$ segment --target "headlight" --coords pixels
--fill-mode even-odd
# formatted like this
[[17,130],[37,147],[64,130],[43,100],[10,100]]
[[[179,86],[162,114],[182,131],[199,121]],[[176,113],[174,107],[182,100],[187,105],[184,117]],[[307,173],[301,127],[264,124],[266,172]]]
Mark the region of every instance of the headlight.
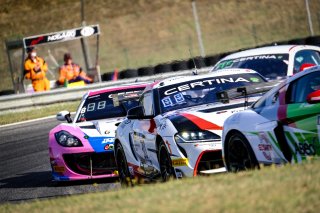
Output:
[[188,142],[203,142],[216,141],[220,141],[221,139],[222,138],[218,135],[208,131],[182,131],[184,132],[180,132],[175,135],[175,141],[179,143]]
[[62,146],[67,147],[79,147],[83,146],[80,140],[76,137],[70,134],[69,132],[63,130],[56,133],[55,134],[56,141]]

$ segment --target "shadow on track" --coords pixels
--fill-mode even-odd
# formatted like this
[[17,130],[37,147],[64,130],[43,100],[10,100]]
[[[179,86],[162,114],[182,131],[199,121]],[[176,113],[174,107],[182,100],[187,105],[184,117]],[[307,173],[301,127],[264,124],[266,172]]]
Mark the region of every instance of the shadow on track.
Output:
[[0,184],[1,188],[29,188],[50,187],[63,187],[84,185],[88,185],[106,183],[116,183],[118,182],[118,178],[111,178],[90,180],[72,181],[68,181],[60,182],[52,181],[51,171],[44,171],[40,172],[33,172],[21,174],[17,174],[16,176],[0,180]]

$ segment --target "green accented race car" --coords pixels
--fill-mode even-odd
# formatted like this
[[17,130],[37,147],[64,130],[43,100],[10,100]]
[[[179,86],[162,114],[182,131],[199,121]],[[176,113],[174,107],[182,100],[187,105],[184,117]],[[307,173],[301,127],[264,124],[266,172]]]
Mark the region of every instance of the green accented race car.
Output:
[[320,66],[316,66],[300,72],[289,78],[268,92],[263,96],[248,109],[232,115],[225,121],[223,131],[223,155],[225,164],[228,171],[235,171],[258,168],[260,164],[268,165],[272,164],[299,163],[311,157],[317,158],[320,154]]

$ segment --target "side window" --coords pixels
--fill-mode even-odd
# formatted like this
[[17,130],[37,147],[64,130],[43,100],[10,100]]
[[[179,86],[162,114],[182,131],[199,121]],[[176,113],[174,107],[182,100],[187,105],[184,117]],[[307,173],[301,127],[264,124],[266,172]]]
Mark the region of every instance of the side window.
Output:
[[302,71],[300,69],[303,64],[310,64],[319,65],[320,63],[320,54],[318,51],[312,50],[300,50],[302,51],[298,51],[294,57],[294,68],[293,73],[298,73],[296,72]]
[[302,77],[291,83],[287,92],[286,97],[286,101],[288,104],[293,103],[302,103],[306,101],[306,97],[312,92],[320,89],[320,77],[319,72],[314,72]]
[[145,93],[142,97],[140,101],[140,104],[139,105],[143,106],[145,115],[147,116],[152,115],[154,114],[153,105],[153,100],[152,93],[150,92],[146,92],[148,93]]

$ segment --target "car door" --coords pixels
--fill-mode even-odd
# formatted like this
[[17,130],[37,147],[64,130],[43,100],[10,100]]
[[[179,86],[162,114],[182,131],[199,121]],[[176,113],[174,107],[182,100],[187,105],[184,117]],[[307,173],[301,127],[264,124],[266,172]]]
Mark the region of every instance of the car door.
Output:
[[[133,128],[132,137],[135,151],[139,158],[140,162],[140,166],[143,171],[145,175],[150,176],[154,175],[157,172],[153,166],[158,164],[156,146],[156,128],[154,120],[151,118],[146,118],[144,119],[137,119],[134,121]],[[143,94],[140,100],[140,106],[143,106],[144,110],[144,115],[147,116],[152,117],[154,114],[153,100],[153,96],[151,91],[150,91]]]
[[287,141],[292,151],[294,161],[299,162],[305,159],[309,156],[320,155],[319,133],[320,111],[320,103],[307,103],[307,96],[313,92],[320,89],[320,71],[316,71],[303,76],[296,80],[290,83],[285,95],[284,104],[279,106],[279,112],[281,111],[284,116],[279,117],[279,121],[283,126],[284,133]]

